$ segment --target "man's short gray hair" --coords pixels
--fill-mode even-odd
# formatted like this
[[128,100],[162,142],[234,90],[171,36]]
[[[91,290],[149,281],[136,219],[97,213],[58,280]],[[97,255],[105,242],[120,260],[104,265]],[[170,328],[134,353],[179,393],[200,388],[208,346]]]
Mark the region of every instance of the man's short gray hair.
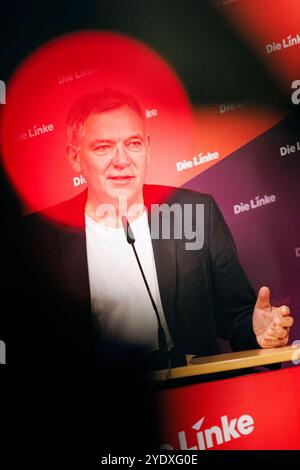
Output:
[[85,122],[91,114],[94,114],[116,109],[126,105],[136,112],[143,121],[145,117],[138,102],[132,95],[126,94],[118,90],[104,89],[103,90],[85,95],[74,103],[71,108],[67,118],[67,135],[68,143],[76,144],[79,137],[83,126]]

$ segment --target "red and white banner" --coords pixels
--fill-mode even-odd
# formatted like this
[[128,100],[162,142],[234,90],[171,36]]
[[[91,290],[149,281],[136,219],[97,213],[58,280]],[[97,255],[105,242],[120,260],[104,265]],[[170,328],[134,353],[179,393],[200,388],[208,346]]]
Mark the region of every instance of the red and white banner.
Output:
[[300,402],[299,398],[300,382],[300,367],[292,367],[276,371],[268,372],[199,384],[178,387],[158,392],[163,440],[162,444],[164,448],[196,451],[211,449],[215,450],[294,449],[300,449]]

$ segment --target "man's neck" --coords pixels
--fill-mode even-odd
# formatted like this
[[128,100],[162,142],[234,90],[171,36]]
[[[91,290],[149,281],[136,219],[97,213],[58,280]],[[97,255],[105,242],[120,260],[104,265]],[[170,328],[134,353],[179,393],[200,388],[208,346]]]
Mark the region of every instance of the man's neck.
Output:
[[88,197],[85,208],[85,213],[94,220],[99,223],[108,227],[113,228],[118,228],[122,227],[121,217],[126,216],[130,224],[131,223],[142,215],[145,209],[143,198],[143,195],[141,193],[141,197],[133,202],[128,202],[126,198],[122,197],[110,203],[106,202],[99,202],[95,203]]

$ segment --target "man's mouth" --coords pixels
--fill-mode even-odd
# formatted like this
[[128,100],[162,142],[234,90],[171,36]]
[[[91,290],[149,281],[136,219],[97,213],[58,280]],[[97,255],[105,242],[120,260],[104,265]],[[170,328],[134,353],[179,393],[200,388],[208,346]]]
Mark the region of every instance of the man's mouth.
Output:
[[131,181],[135,178],[135,176],[127,175],[117,175],[115,176],[108,176],[108,178],[109,180],[114,182],[115,183],[125,184]]

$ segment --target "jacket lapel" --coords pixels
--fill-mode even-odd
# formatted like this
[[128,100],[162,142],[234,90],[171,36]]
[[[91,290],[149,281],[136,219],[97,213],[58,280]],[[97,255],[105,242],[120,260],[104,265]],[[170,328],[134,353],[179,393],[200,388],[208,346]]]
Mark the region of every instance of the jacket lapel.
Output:
[[[176,342],[175,331],[176,333],[175,322],[175,309],[176,287],[176,240],[172,238],[173,228],[173,218],[171,218],[171,226],[170,231],[171,235],[170,239],[163,239],[160,234],[159,238],[154,238],[151,236],[157,275],[162,304],[166,319],[173,342]],[[158,219],[154,218],[153,220],[151,218],[155,210],[153,207],[154,204],[158,205],[163,203],[167,203],[167,199],[168,195],[157,190],[155,186],[150,186],[144,185],[144,203],[147,208],[150,230],[151,232],[151,221]],[[166,216],[162,215],[163,219]]]
[[66,207],[65,211],[69,214],[75,227],[70,225],[65,226],[58,228],[58,239],[63,275],[63,289],[67,294],[68,298],[73,304],[78,306],[77,312],[79,316],[78,320],[82,325],[91,326],[91,312],[90,295],[88,271],[86,242],[85,227],[84,210],[86,198],[86,190],[77,197],[72,200],[70,206]]
[[65,286],[73,299],[80,302],[90,302],[89,282],[88,273],[86,242],[85,230],[74,230],[67,228],[59,231],[59,241],[63,268],[65,276]]

